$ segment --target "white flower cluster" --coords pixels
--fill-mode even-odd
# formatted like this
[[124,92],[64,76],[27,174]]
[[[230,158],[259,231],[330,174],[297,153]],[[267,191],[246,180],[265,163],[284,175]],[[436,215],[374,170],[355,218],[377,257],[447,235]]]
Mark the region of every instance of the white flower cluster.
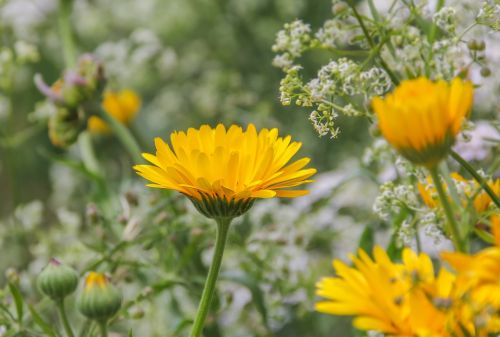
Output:
[[454,7],[443,7],[437,12],[433,16],[433,22],[442,30],[448,34],[454,34],[457,24],[456,11]]
[[[320,29],[316,32],[315,36],[317,40],[322,46],[322,47],[336,49],[338,48],[338,46],[350,45],[354,44],[353,37],[359,36],[360,32],[359,28],[352,23],[346,20],[342,20],[335,18],[326,21]],[[353,29],[346,29],[350,26]]]
[[415,188],[411,185],[401,184],[396,184],[393,182],[388,182],[380,186],[380,193],[375,200],[373,207],[373,211],[381,218],[385,220],[389,219],[392,214],[399,213],[404,208],[411,210],[415,210],[419,207],[419,203]]
[[[283,105],[289,105],[294,101],[298,106],[313,107],[314,109],[310,114],[309,118],[320,137],[330,134],[332,138],[338,136],[339,130],[335,125],[335,120],[339,112],[348,116],[362,116],[368,113],[366,107],[373,96],[381,95],[389,90],[392,84],[390,78],[383,69],[376,67],[363,71],[360,65],[347,58],[342,58],[331,61],[319,70],[316,77],[305,84],[298,74],[302,68],[296,65],[286,70],[286,76],[280,82],[281,101]],[[357,96],[362,98],[362,107],[357,107],[352,101]],[[335,101],[332,97],[338,97]]]
[[275,43],[272,47],[272,51],[279,53],[274,60],[273,64],[283,69],[287,69],[293,64],[293,59],[301,56],[304,51],[308,48],[311,37],[310,35],[311,31],[310,25],[304,23],[300,20],[297,20],[290,23],[285,24],[284,29],[278,32]]
[[492,0],[494,1],[488,0],[490,1],[483,1],[481,8],[476,18],[477,22],[481,24],[485,25],[497,31],[500,31],[500,5],[498,1]]

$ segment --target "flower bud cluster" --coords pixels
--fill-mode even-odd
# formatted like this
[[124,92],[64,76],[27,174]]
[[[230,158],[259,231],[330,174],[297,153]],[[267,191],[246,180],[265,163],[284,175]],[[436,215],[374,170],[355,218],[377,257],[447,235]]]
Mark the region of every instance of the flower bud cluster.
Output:
[[64,75],[51,86],[47,85],[38,73],[35,77],[35,83],[38,88],[56,108],[55,113],[50,116],[49,121],[49,135],[52,143],[57,146],[62,147],[67,147],[75,142],[80,132],[85,129],[89,113],[85,110],[89,102],[98,101],[105,84],[104,72],[101,63],[96,60],[92,55],[83,55],[79,60],[76,69],[70,69],[65,71]]
[[[77,306],[80,312],[89,319],[105,323],[119,311],[122,301],[122,296],[120,291],[110,283],[106,275],[91,271],[86,277],[83,288],[78,297]],[[52,259],[39,275],[37,281],[38,287],[43,294],[59,305],[63,302],[65,298],[74,293],[78,285],[79,277],[75,270],[70,267],[63,264],[56,259]]]

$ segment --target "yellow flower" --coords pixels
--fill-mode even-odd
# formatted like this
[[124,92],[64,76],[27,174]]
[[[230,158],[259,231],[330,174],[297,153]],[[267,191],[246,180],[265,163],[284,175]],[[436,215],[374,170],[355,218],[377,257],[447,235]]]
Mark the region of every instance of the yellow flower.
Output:
[[[469,198],[473,198],[472,202],[475,210],[479,214],[487,211],[492,202],[491,198],[480,186],[475,180],[468,180],[462,177],[459,173],[454,172],[449,175],[455,183],[459,183],[463,185],[463,190],[464,194],[461,202],[464,207],[467,207]],[[427,179],[427,184],[419,182],[417,186],[422,199],[427,206],[431,208],[436,208],[440,204],[435,187],[433,186],[430,175]],[[500,179],[490,180],[487,182],[489,186],[494,192],[495,194],[500,195]]]
[[[129,89],[116,92],[114,91],[106,91],[104,94],[104,98],[102,104],[103,109],[111,116],[123,124],[128,125],[136,115],[141,105],[141,99],[135,92]],[[92,132],[101,134],[110,132],[110,129],[106,122],[96,116],[91,116],[88,121],[88,129]]]
[[[453,286],[454,276],[443,269],[435,278],[431,259],[425,254],[416,254],[408,248],[404,248],[402,264],[393,263],[381,247],[375,247],[373,253],[373,260],[363,251],[359,250],[359,256],[350,256],[355,267],[350,267],[338,260],[332,262],[338,276],[324,278],[317,283],[317,295],[324,297],[328,300],[316,304],[316,310],[326,313],[340,315],[355,315],[353,325],[362,330],[375,330],[391,336],[450,336],[446,331],[448,322],[447,313],[450,293]],[[441,302],[443,308],[436,307],[433,302]]]
[[456,270],[457,274],[456,297],[467,302],[470,317],[471,316],[476,318],[470,322],[475,322],[476,328],[498,333],[500,330],[500,228],[500,214],[496,214],[491,217],[492,230],[495,246],[484,249],[473,255],[455,252],[446,252],[441,254],[442,258],[446,261]]
[[384,98],[376,97],[372,101],[373,108],[378,117],[380,129],[385,138],[406,158],[416,164],[432,167],[445,157],[470,110],[472,104],[473,88],[472,83],[456,78],[449,83],[442,80],[435,82],[422,77],[412,80],[405,80],[391,93]]
[[307,190],[289,190],[288,188],[302,185],[312,181],[307,179],[317,172],[312,168],[303,169],[309,162],[310,158],[303,158],[289,164],[290,159],[295,155],[301,146],[300,142],[292,142],[290,137],[278,137],[278,129],[262,129],[259,133],[251,123],[244,132],[241,127],[234,125],[227,130],[221,123],[215,129],[205,124],[198,129],[191,128],[184,132],[174,132],[170,137],[171,147],[159,138],[155,139],[156,155],[144,153],[143,157],[154,165],[139,165],[133,166],[137,173],[152,183],[146,186],[179,191],[189,197],[200,212],[209,217],[215,218],[234,217],[242,214],[249,209],[256,198],[289,197],[296,197],[307,194]]

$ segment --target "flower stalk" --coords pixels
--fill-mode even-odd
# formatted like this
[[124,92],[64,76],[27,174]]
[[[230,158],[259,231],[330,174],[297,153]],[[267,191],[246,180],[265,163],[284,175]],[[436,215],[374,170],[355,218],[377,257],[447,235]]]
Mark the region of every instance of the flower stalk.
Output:
[[232,218],[216,218],[217,226],[217,230],[214,254],[212,260],[202,294],[202,295],[197,312],[190,335],[190,337],[198,337],[201,335],[206,317],[208,313],[215,289],[217,279],[219,274],[228,233]]
[[445,192],[440,180],[439,174],[436,166],[432,167],[429,170],[437,192],[440,201],[446,216],[448,225],[447,230],[450,236],[454,246],[456,250],[460,252],[464,252],[465,248],[459,231],[457,222],[454,216],[452,208],[449,202],[448,196]]
[[69,18],[72,6],[72,0],[59,0],[59,7],[58,20],[59,30],[61,37],[64,56],[65,61],[67,68],[71,68],[75,66],[76,58],[76,50]]
[[140,148],[137,142],[128,129],[128,128],[112,117],[105,111],[100,107],[97,111],[97,115],[107,123],[113,132],[118,138],[122,144],[126,149],[131,157],[135,162],[140,162],[141,158],[140,154],[141,152]]
[[107,322],[105,321],[101,321],[100,323],[99,321],[99,326],[101,337],[108,337],[107,328]]
[[64,299],[60,299],[62,300],[57,301],[57,307],[64,329],[66,333],[67,337],[74,337],[74,334],[71,326],[67,317],[65,308]]

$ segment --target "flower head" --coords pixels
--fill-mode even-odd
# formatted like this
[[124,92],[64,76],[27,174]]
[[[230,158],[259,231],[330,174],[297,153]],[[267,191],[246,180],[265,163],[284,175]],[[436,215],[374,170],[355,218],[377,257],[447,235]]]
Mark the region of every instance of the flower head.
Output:
[[[137,93],[129,89],[125,89],[121,91],[106,91],[104,94],[104,98],[102,104],[103,109],[114,118],[123,124],[127,125],[132,121],[140,108],[141,104],[141,100]],[[96,116],[91,116],[88,121],[88,128],[91,132],[98,133],[108,133],[110,130],[108,125],[100,118]]]
[[457,273],[456,296],[468,302],[468,314],[480,318],[483,327],[490,332],[496,332],[500,331],[500,287],[500,213],[492,216],[491,220],[492,234],[495,245],[482,250],[473,255],[456,252],[446,252],[441,254],[444,260],[448,262]]
[[432,167],[445,157],[469,112],[472,104],[473,87],[470,82],[456,78],[449,83],[442,80],[434,82],[426,78],[421,77],[413,80],[405,80],[390,94],[383,99],[379,97],[375,97],[372,102],[372,106],[378,117],[381,131],[385,138],[406,158],[416,164]]
[[137,165],[133,167],[139,175],[152,182],[147,186],[179,191],[189,197],[200,212],[211,218],[231,218],[242,214],[249,209],[256,198],[288,197],[296,197],[307,194],[307,190],[289,190],[288,188],[302,185],[312,181],[307,179],[317,172],[312,168],[303,169],[309,162],[310,158],[303,158],[289,164],[290,159],[295,155],[301,146],[300,142],[292,142],[290,136],[278,138],[278,129],[262,129],[259,133],[253,124],[248,125],[246,132],[240,126],[232,125],[228,130],[220,123],[215,129],[205,124],[198,129],[191,128],[186,132],[175,132],[170,135],[171,147],[160,138],[155,139],[156,155],[144,153],[143,157],[154,165]]
[[[457,274],[442,267],[435,277],[432,261],[425,253],[417,254],[408,248],[404,248],[401,263],[392,262],[382,247],[374,247],[373,259],[360,249],[358,256],[350,256],[355,266],[351,267],[337,260],[333,262],[338,276],[324,278],[317,283],[317,295],[324,297],[328,300],[316,304],[316,311],[338,315],[354,315],[353,325],[362,330],[374,330],[390,336],[440,337],[465,336],[486,336],[490,333],[499,331],[500,320],[498,316],[500,301],[500,285],[498,277],[500,270],[498,246],[483,251],[474,256],[458,253],[447,253],[442,256],[455,268]],[[500,244],[500,216],[493,230],[497,245]]]
[[436,278],[430,257],[424,254],[417,254],[407,248],[403,251],[403,263],[395,263],[391,261],[384,250],[380,247],[375,247],[373,252],[374,258],[370,258],[364,251],[360,250],[358,256],[350,256],[355,267],[350,267],[338,260],[333,261],[333,265],[337,273],[337,277],[325,277],[317,283],[317,295],[324,297],[328,300],[316,304],[316,310],[326,313],[340,315],[356,315],[353,324],[361,330],[375,330],[393,336],[420,336],[441,335],[445,329],[446,323],[445,315],[433,305],[433,300],[447,301],[454,279],[453,275],[443,270]]

